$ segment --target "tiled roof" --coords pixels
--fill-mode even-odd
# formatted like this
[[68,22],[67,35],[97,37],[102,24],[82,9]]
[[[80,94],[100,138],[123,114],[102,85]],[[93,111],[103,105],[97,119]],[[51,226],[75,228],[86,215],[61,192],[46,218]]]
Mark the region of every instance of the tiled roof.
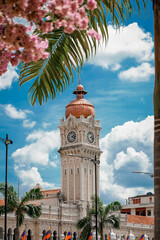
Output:
[[53,189],[49,190],[42,190],[42,194],[55,194],[61,191],[61,189]]
[[5,201],[2,199],[0,199],[0,206],[5,205]]
[[154,225],[154,217],[143,216],[131,215],[127,215],[127,223],[143,224],[146,225]]
[[146,193],[148,194],[138,195],[133,197],[129,197],[132,199],[140,197],[147,197],[154,196],[154,194],[150,192]]

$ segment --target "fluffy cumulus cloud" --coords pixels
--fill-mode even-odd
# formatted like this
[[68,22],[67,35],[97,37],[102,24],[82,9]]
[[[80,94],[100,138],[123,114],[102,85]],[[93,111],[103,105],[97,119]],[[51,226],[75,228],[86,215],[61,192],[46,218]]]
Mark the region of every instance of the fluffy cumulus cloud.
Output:
[[18,110],[11,104],[5,104],[7,105],[3,105],[4,110],[7,116],[11,117],[9,118],[18,119],[24,119],[26,118],[28,113],[32,113],[31,111],[27,110]]
[[[125,78],[126,80],[135,81],[135,79],[139,78],[139,81],[148,81],[149,76],[153,74],[153,67],[148,64],[147,62],[153,61],[153,47],[154,45],[151,34],[149,32],[145,32],[144,29],[140,28],[136,22],[128,25],[120,28],[120,30],[116,30],[113,26],[109,25],[108,29],[109,33],[109,40],[107,46],[102,42],[97,51],[96,56],[88,62],[91,64],[105,68],[112,71],[117,71],[122,68],[122,63],[126,60],[130,59],[134,60],[136,64],[140,65],[135,69],[133,68],[129,69],[128,72],[123,72],[119,75],[120,79]],[[136,70],[138,71],[136,76],[134,78],[133,73]],[[146,73],[144,73],[144,67],[146,67]],[[131,80],[129,79],[131,75]],[[146,75],[148,77],[145,79]]]
[[122,80],[127,80],[128,82],[128,80],[132,82],[145,82],[150,80],[150,75],[151,77],[154,73],[154,68],[150,63],[144,62],[146,63],[143,63],[137,67],[132,67],[129,69],[125,71],[121,71],[119,74],[119,78]]
[[13,152],[11,157],[13,158],[15,165],[15,171],[23,184],[23,186],[27,186],[32,187],[38,183],[44,188],[53,188],[55,187],[54,183],[50,183],[43,181],[39,171],[39,167],[45,167],[50,166],[55,168],[57,165],[58,160],[56,156],[52,156],[53,151],[58,149],[60,145],[60,141],[59,132],[58,130],[54,131],[44,131],[40,130],[38,131],[34,131],[30,134],[27,136],[26,140],[28,143],[27,145],[23,147],[18,149],[14,152]]
[[127,198],[139,194],[144,194],[148,191],[152,191],[152,180],[147,176],[137,175],[131,172],[133,171],[137,171],[152,172],[153,170],[152,165],[153,157],[153,116],[149,116],[142,121],[138,122],[129,121],[120,126],[114,127],[105,137],[101,139],[100,143],[101,149],[103,152],[101,156],[100,179],[100,187],[104,197],[106,199],[109,201],[118,200],[122,202]]
[[16,71],[16,68],[11,66],[11,64],[9,64],[7,69],[7,73],[6,71],[1,77],[0,75],[0,90],[3,90],[11,87],[13,81],[17,81],[18,77],[18,75]]
[[47,189],[51,188],[55,188],[55,184],[53,183],[44,182],[39,172],[37,167],[33,167],[27,170],[21,169],[19,169],[16,165],[15,169],[15,173],[16,171],[17,175],[21,181],[23,186],[26,186],[30,188],[34,187],[37,183],[39,183],[41,187],[45,189],[47,188]]
[[134,148],[130,147],[128,147],[126,151],[126,153],[123,151],[122,151],[117,154],[116,153],[116,158],[114,160],[114,166],[115,170],[119,170],[121,168],[126,166],[131,163],[136,163],[137,166],[144,171],[148,171],[152,166],[150,161],[148,157],[143,151],[137,152],[136,152]]
[[60,144],[60,141],[59,134],[58,130],[54,131],[47,132],[43,131],[39,130],[41,131],[35,131],[32,133],[28,135],[27,139],[26,140],[30,143],[25,146],[16,150],[12,155],[13,160],[14,158],[15,163],[19,165],[20,166],[24,166],[32,164],[36,164],[45,166],[49,163],[49,159],[50,155],[53,151],[53,150],[58,148]]

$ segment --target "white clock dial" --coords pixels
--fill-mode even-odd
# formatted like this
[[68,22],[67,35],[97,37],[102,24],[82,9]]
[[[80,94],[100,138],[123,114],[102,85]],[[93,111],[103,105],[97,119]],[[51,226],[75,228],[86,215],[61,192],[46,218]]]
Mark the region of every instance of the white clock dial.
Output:
[[93,143],[94,141],[94,134],[92,132],[88,132],[87,135],[87,139],[89,143]]
[[73,142],[76,140],[76,132],[74,131],[70,131],[67,136],[67,138],[68,142],[72,143]]

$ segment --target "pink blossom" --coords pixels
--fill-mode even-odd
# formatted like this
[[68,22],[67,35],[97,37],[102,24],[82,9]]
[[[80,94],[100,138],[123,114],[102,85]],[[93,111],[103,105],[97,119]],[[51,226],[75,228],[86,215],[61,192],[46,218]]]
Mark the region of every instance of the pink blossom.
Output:
[[91,10],[95,10],[93,9],[97,8],[97,2],[94,0],[88,0],[87,8]]
[[80,30],[84,30],[88,27],[89,19],[86,17],[84,17],[81,21],[79,28]]
[[89,29],[87,32],[87,34],[93,38],[96,38],[99,42],[101,39],[101,35],[97,33],[94,29]]
[[74,26],[70,24],[64,31],[69,34],[74,33],[72,32],[76,29],[75,28]]
[[[35,61],[47,58],[49,54],[46,50],[48,47],[48,39],[43,40],[37,35],[35,35],[32,26],[33,26],[44,33],[47,33],[53,30],[53,28],[59,29],[57,28],[63,27],[63,31],[69,34],[73,33],[76,29],[83,30],[87,30],[89,21],[86,11],[86,9],[94,10],[97,5],[96,0],[87,0],[87,5],[83,6],[84,0],[16,0],[16,7],[13,7],[13,0],[7,0],[4,5],[3,1],[0,1],[0,52],[1,50],[0,59],[1,64],[0,67],[0,76],[6,71],[9,61],[13,65],[18,64],[18,61],[21,60],[27,63],[31,61]],[[30,27],[25,26],[14,22],[14,17],[22,17],[28,21],[30,25]],[[86,33],[100,41],[101,36],[95,30],[91,29]],[[50,14],[52,14],[55,20],[50,21],[51,19]],[[46,19],[47,21],[42,20]]]
[[86,13],[84,7],[81,7],[79,10],[80,15],[83,17],[87,16],[86,15]]
[[74,13],[78,8],[78,2],[75,0],[71,2],[71,8]]

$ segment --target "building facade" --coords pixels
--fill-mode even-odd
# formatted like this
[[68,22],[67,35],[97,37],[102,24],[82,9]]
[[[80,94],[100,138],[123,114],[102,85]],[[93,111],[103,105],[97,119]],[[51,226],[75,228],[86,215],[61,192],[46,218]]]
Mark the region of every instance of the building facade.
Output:
[[[99,196],[99,166],[96,167],[96,177],[95,174],[95,158],[100,159],[101,152],[99,147],[100,129],[101,131],[100,122],[101,121],[95,120],[95,113],[94,106],[88,101],[84,97],[87,93],[84,89],[80,82],[73,94],[76,94],[76,99],[72,101],[66,106],[65,117],[61,119],[59,129],[60,129],[61,145],[59,151],[61,158],[61,189],[50,190],[46,191],[42,189],[43,196],[45,197],[32,203],[41,205],[42,209],[42,215],[36,220],[31,219],[26,216],[23,227],[25,226],[27,230],[27,240],[42,240],[45,233],[50,226],[51,230],[51,239],[64,239],[65,234],[69,229],[72,233],[72,236],[74,240],[78,239],[79,235],[76,225],[78,220],[86,215],[88,209],[91,205],[91,196],[95,194],[95,176],[97,181],[97,193]],[[8,240],[15,240],[15,218],[14,214],[8,214]],[[4,218],[0,216],[0,239],[3,239],[3,226]]]
[[[100,131],[101,130],[100,121],[95,119],[95,113],[94,106],[83,97],[87,94],[80,82],[76,90],[72,93],[76,95],[76,99],[72,101],[66,106],[65,117],[61,119],[59,127],[61,140],[61,145],[58,151],[60,153],[61,161],[61,189],[46,190],[42,189],[43,199],[31,202],[31,203],[41,205],[42,213],[40,217],[35,220],[25,216],[24,225],[20,227],[20,232],[25,226],[27,234],[27,240],[42,240],[49,226],[51,230],[51,240],[64,240],[65,235],[69,230],[71,231],[73,240],[79,240],[80,232],[76,227],[77,221],[86,215],[88,209],[91,205],[91,196],[95,194],[95,178],[97,181],[97,193],[99,196],[99,165],[94,161],[100,159],[101,152],[99,147]],[[138,196],[134,198],[129,198],[121,213],[117,213],[120,218],[120,229],[113,231],[124,240],[131,229],[134,235],[138,236],[145,231],[151,240],[153,237],[153,222],[149,221],[147,223],[143,216],[140,216],[136,216],[137,218],[131,219],[128,214],[133,215],[142,215],[153,215],[153,210],[149,204],[153,204],[153,196]],[[16,226],[15,217],[14,213],[7,215],[8,240],[16,240],[15,230]],[[4,239],[4,216],[0,216],[0,240]],[[104,230],[104,239],[107,239],[107,236],[111,229],[111,226],[107,226]],[[0,205],[4,205],[4,201],[0,199]],[[95,174],[95,163],[96,165],[96,177]],[[36,187],[40,187],[38,184]]]
[[149,192],[145,195],[140,195],[133,197],[128,198],[127,202],[126,200],[126,205],[123,205],[122,208],[121,213],[125,213],[130,215],[145,216],[149,216],[154,217],[154,194],[153,194],[150,192]]

